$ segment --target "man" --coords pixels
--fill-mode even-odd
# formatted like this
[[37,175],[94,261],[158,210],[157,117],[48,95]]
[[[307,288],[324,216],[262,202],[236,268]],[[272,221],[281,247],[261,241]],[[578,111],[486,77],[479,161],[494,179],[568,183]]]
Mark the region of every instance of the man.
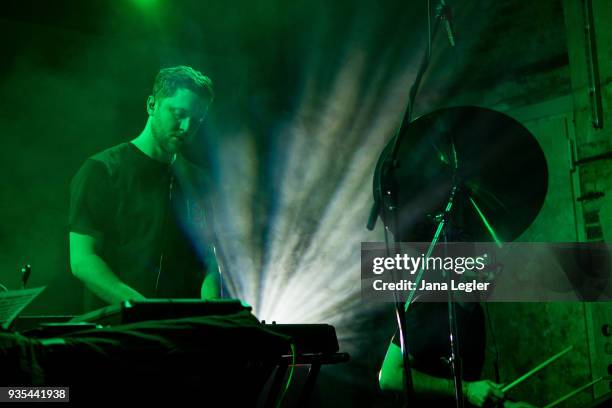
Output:
[[[412,376],[416,400],[409,406],[420,407],[432,403],[436,406],[455,407],[455,391],[448,359],[450,355],[448,303],[413,303],[406,315],[406,326]],[[501,385],[489,380],[479,380],[484,362],[485,338],[484,315],[479,303],[457,303],[455,310],[459,350],[463,368],[462,389],[466,407],[502,406],[506,408],[530,408],[530,404],[506,400]],[[395,335],[389,346],[379,376],[379,383],[382,390],[389,391],[402,391],[404,383],[403,361],[399,335]]]
[[170,298],[213,298],[219,296],[219,276],[209,224],[210,206],[203,195],[207,184],[198,169],[181,156],[180,151],[187,139],[197,131],[214,97],[211,79],[186,65],[159,70],[151,94],[147,100],[148,119],[142,132],[130,142],[117,145],[92,156],[83,165],[72,180],[69,227],[70,264],[73,274],[82,281],[91,292],[87,292],[85,306],[90,309],[130,299],[138,300],[153,297]]

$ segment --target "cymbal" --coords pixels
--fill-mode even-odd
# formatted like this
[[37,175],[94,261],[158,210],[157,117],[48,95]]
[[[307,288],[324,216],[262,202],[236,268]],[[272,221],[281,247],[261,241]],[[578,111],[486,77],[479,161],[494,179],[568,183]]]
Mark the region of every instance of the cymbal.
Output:
[[[450,222],[455,233],[452,240],[483,242],[498,240],[504,242],[513,241],[533,222],[542,207],[548,186],[548,171],[545,156],[537,141],[529,131],[518,122],[503,113],[484,108],[467,106],[441,109],[422,116],[407,125],[402,134],[395,167],[388,161],[393,145],[393,139],[388,143],[378,161],[374,177],[374,199],[380,200],[379,191],[394,192],[395,202],[387,202],[380,214],[384,223],[394,234],[396,241],[431,241],[436,227],[432,217],[444,210],[454,185],[458,188]],[[397,214],[396,223],[393,213]]]

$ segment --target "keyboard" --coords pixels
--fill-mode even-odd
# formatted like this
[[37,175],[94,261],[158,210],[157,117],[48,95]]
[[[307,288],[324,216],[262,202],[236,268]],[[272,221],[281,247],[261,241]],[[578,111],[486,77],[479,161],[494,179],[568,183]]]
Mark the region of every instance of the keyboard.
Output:
[[76,317],[69,321],[73,323],[82,322],[96,323],[103,326],[124,324],[155,320],[174,319],[201,316],[234,314],[243,311],[250,311],[252,307],[244,305],[239,299],[220,299],[210,300],[188,299],[147,299],[136,301],[130,300],[114,305],[110,305]]

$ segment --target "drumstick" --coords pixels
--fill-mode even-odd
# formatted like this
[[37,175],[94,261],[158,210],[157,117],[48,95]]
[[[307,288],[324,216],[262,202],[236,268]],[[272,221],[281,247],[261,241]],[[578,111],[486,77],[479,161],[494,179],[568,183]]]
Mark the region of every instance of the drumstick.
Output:
[[552,408],[556,406],[577,394],[590,387],[602,380],[603,380],[604,377],[599,377],[599,378],[588,383],[584,385],[569,393],[553,402],[545,406],[544,408]]
[[573,346],[569,346],[564,350],[547,360],[528,372],[511,383],[502,388],[502,392],[506,393],[507,392],[539,371],[573,349]]

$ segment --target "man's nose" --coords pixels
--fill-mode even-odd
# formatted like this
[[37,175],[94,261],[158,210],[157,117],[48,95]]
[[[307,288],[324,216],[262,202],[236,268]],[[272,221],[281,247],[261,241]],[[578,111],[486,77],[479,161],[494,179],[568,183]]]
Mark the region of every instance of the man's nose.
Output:
[[190,117],[185,117],[180,120],[179,127],[181,131],[186,132],[190,129],[190,124],[191,126],[192,121]]

